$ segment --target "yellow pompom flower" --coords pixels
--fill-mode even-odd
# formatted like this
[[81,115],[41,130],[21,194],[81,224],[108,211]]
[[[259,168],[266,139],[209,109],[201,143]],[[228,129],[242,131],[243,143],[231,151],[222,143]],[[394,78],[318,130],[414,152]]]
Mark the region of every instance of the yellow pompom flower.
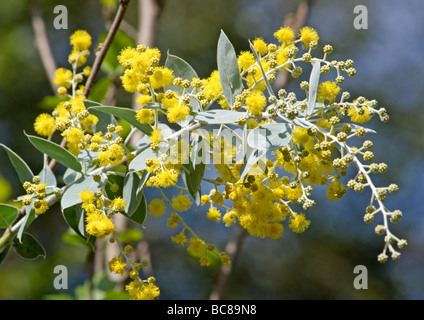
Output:
[[185,120],[187,116],[188,116],[190,112],[190,108],[187,106],[183,104],[180,104],[167,110],[167,118],[170,123],[174,123]]
[[152,300],[159,296],[160,292],[159,288],[153,283],[147,282],[143,282],[139,279],[136,279],[132,281],[125,287],[129,294],[131,300]]
[[219,74],[217,70],[214,70],[211,74],[207,79],[203,80],[203,84],[204,86],[202,90],[202,92],[207,100],[214,100],[219,97],[219,96],[222,92],[222,88],[219,77]]
[[185,235],[184,231],[181,231],[180,233],[175,236],[171,236],[171,239],[174,243],[179,244],[182,246],[184,246],[187,241],[186,235]]
[[125,210],[125,208],[126,204],[124,199],[120,197],[116,197],[118,198],[113,199],[110,205],[111,208],[117,208],[117,210],[121,212]]
[[293,232],[300,233],[304,232],[309,226],[310,224],[310,220],[307,220],[304,214],[302,213],[299,214],[295,213],[290,216],[290,222],[289,227]]
[[62,134],[62,135],[66,140],[69,144],[76,145],[81,144],[84,138],[84,133],[81,129],[77,128],[68,128],[70,129],[66,129]]
[[266,106],[267,102],[265,95],[261,91],[257,90],[253,90],[246,98],[246,109],[256,116],[260,116],[260,114]]
[[73,74],[71,70],[64,68],[58,68],[55,72],[53,81],[55,85],[56,85],[67,88],[68,89],[72,86],[72,82]]
[[318,34],[316,30],[310,27],[304,26],[300,31],[300,40],[308,47],[309,47],[311,42],[313,41],[317,43],[318,43],[319,38]]
[[91,37],[89,33],[87,31],[83,30],[77,30],[71,35],[70,39],[70,43],[73,47],[76,50],[80,51],[87,50],[91,45]]
[[286,45],[290,43],[294,37],[294,33],[292,29],[290,27],[286,26],[279,29],[279,30],[274,33],[274,37],[284,45]]
[[207,213],[207,218],[213,221],[219,222],[221,219],[221,214],[219,210],[216,207],[212,206],[211,206]]
[[166,209],[165,205],[161,199],[159,199],[155,198],[157,199],[152,199],[148,206],[149,212],[151,214],[156,217],[163,215],[165,213],[165,209]]
[[137,99],[136,102],[141,104],[143,106],[152,101],[152,97],[149,95],[144,94],[140,95]]
[[318,88],[317,101],[322,103],[326,100],[329,100],[330,102],[334,102],[336,97],[339,93],[340,92],[340,88],[335,82],[331,81],[327,81],[322,83],[321,83]]
[[101,166],[105,166],[109,165],[116,166],[118,165],[122,162],[125,155],[125,151],[122,147],[122,146],[115,144],[113,144],[107,151],[103,151],[99,152],[98,157]]
[[206,256],[204,256],[200,258],[199,261],[200,265],[203,266],[208,267],[210,264],[210,259]]
[[42,214],[46,212],[49,208],[48,203],[45,199],[38,199],[40,200],[36,200],[34,204],[36,213],[38,214]]
[[166,169],[159,172],[156,176],[156,182],[157,186],[162,187],[168,187],[173,186],[177,183],[178,179],[178,171],[177,171],[173,169],[170,170]]
[[[354,106],[350,106],[348,110],[348,115],[351,119],[352,122],[359,123],[364,123],[370,121],[372,117],[372,115],[368,114],[368,108],[365,106],[363,106],[356,108]],[[361,113],[357,111],[359,110],[357,109],[362,109]]]
[[125,263],[121,260],[123,259],[121,255],[120,257],[116,257],[112,259],[108,262],[108,266],[110,271],[115,273],[117,274],[124,275],[125,273]]
[[155,68],[154,72],[150,77],[150,81],[152,85],[153,89],[157,89],[162,88],[171,84],[174,78],[173,73],[173,71],[165,67],[159,67]]
[[34,129],[36,133],[42,136],[46,136],[47,137],[53,134],[55,130],[55,125],[56,121],[55,121],[54,117],[49,114],[45,113],[41,113],[43,114],[38,115],[34,123]]
[[227,265],[231,264],[231,260],[230,258],[227,254],[223,253],[220,254],[220,259],[222,264]]
[[151,137],[151,143],[155,143],[157,144],[161,142],[164,138],[162,133],[160,129],[156,129],[154,130],[153,130],[150,137]]
[[247,51],[242,51],[238,57],[238,62],[239,70],[242,71],[247,71],[251,65],[252,66],[256,61],[255,58],[251,52]]
[[114,225],[111,219],[106,216],[101,212],[100,211],[97,211],[87,214],[86,221],[87,221],[86,228],[87,233],[94,236],[98,238],[103,238],[113,232],[114,232]]
[[173,197],[172,200],[172,204],[177,211],[186,211],[190,208],[192,204],[190,200],[188,195],[184,195],[180,193],[177,197]]
[[190,240],[190,242],[188,248],[187,247],[188,252],[194,255],[199,254],[203,254],[206,248],[206,245],[204,241],[197,237],[192,237]]
[[152,110],[148,109],[138,109],[136,113],[136,120],[142,124],[149,124],[153,122],[154,120],[154,113]]
[[267,54],[268,50],[268,47],[266,42],[261,38],[257,38],[252,42],[253,46],[258,53],[258,54],[263,55]]

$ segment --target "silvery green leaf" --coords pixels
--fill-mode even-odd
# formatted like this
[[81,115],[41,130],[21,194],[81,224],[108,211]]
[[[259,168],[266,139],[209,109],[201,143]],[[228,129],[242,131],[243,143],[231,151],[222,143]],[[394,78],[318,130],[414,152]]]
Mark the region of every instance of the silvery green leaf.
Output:
[[312,70],[310,75],[309,84],[308,105],[307,114],[310,115],[313,111],[314,110],[317,96],[320,73],[321,66],[319,61],[314,61],[316,62],[312,62]]

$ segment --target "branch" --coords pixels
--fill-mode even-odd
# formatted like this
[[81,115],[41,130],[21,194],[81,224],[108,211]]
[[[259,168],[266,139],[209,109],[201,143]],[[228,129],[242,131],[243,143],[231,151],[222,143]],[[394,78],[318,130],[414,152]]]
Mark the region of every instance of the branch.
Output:
[[242,245],[247,235],[247,232],[244,228],[237,224],[234,231],[233,237],[227,244],[225,250],[228,254],[231,260],[231,264],[227,265],[222,265],[221,269],[214,287],[210,295],[210,300],[221,300],[225,298],[230,283],[230,279],[238,260]]
[[30,0],[31,5],[32,23],[35,35],[35,39],[41,59],[43,65],[46,72],[47,77],[49,81],[51,88],[55,91],[56,87],[54,83],[54,75],[57,68],[51,49],[47,35],[45,24],[40,11],[36,0]]

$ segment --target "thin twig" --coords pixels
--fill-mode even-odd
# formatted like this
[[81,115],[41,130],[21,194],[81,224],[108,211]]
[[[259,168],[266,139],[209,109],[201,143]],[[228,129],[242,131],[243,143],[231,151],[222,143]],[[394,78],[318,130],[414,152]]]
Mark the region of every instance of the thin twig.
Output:
[[40,11],[36,0],[30,0],[31,5],[32,23],[35,35],[35,39],[43,66],[52,89],[55,92],[54,75],[57,68],[51,49],[47,35],[45,24]]

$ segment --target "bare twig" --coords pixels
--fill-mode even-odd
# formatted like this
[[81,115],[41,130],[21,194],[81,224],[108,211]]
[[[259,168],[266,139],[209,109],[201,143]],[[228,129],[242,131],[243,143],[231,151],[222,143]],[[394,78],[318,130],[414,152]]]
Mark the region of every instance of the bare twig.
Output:
[[54,77],[55,71],[57,68],[51,49],[47,35],[45,24],[40,11],[36,0],[30,0],[31,5],[32,23],[35,36],[36,45],[37,45],[41,60],[51,87],[54,92],[55,90]]
[[[301,2],[298,7],[295,13],[291,12],[286,15],[283,24],[292,28],[296,35],[305,24],[308,18],[313,1],[314,0],[306,0]],[[275,87],[276,91],[286,87],[293,79],[289,72],[279,72],[276,79],[275,83]]]
[[225,250],[229,256],[232,261],[230,265],[222,265],[221,269],[214,286],[210,295],[210,300],[220,300],[225,299],[228,289],[230,283],[230,279],[238,260],[242,245],[247,235],[247,231],[239,225],[237,224],[232,238],[227,244]]

